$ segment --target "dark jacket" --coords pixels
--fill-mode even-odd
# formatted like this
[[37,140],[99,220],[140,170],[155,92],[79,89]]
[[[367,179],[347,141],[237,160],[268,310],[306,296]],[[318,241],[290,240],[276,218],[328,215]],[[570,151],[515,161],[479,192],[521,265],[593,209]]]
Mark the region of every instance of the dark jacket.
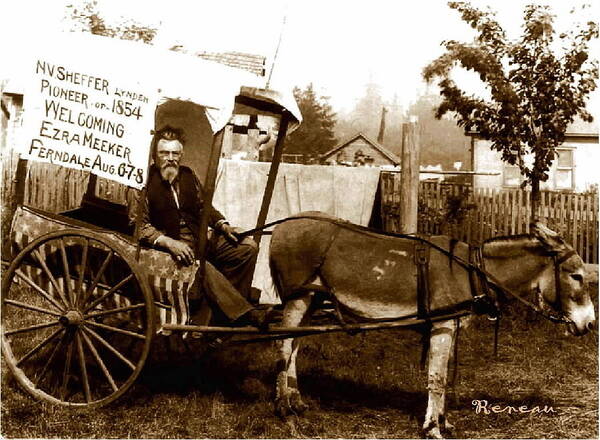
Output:
[[[149,170],[147,195],[148,201],[148,211],[150,223],[156,228],[162,231],[168,236],[175,239],[180,239],[180,226],[182,219],[192,232],[197,240],[201,212],[204,207],[203,190],[193,171],[185,166],[180,166],[178,176],[173,183],[178,190],[179,209],[178,209],[169,183],[161,178],[159,169],[153,165]],[[209,225],[213,226],[225,217],[211,205],[209,217]]]

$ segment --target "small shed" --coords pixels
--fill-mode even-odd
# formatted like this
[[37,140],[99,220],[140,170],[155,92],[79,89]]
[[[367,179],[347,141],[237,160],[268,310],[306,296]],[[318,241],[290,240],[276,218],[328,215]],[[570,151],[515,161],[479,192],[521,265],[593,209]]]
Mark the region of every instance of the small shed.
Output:
[[329,151],[321,155],[319,159],[322,164],[334,165],[357,166],[369,166],[378,167],[386,165],[390,165],[395,166],[400,164],[401,159],[393,153],[383,147],[382,145],[366,136],[361,131],[353,136],[339,144]]

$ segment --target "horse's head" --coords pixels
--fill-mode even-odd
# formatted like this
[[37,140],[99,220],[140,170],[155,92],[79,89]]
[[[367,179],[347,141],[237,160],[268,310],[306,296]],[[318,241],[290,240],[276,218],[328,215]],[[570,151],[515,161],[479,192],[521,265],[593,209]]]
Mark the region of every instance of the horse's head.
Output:
[[543,248],[551,258],[552,264],[549,264],[537,281],[537,288],[544,302],[556,310],[561,311],[570,321],[568,327],[570,332],[575,335],[582,335],[595,326],[595,317],[594,308],[585,281],[585,270],[583,260],[558,234],[537,221],[531,228],[532,235],[539,240]]

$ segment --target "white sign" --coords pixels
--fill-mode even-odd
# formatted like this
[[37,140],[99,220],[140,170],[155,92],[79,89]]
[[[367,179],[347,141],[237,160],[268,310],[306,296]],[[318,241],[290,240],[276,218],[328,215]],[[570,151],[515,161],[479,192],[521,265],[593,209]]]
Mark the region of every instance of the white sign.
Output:
[[98,54],[97,58],[84,57],[79,59],[67,50],[55,53],[46,53],[35,58],[31,66],[31,80],[25,89],[25,101],[24,124],[26,133],[21,152],[24,158],[82,170],[137,188],[143,187],[146,177],[151,136],[151,131],[154,127],[154,114],[157,102],[156,87],[145,86],[136,77],[116,63],[111,66],[105,54]]

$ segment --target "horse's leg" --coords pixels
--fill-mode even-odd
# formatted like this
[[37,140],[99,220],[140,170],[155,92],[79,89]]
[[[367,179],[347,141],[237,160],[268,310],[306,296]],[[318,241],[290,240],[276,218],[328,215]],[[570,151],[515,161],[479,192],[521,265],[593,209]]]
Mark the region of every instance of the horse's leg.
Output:
[[445,399],[449,360],[453,345],[457,326],[455,320],[450,320],[434,323],[431,330],[428,375],[428,404],[425,418],[423,428],[425,435],[429,438],[442,438],[441,429],[451,429],[452,425],[446,420],[445,409]]
[[[309,407],[302,401],[297,382],[296,361],[299,345],[299,339],[290,338],[280,341],[279,346],[279,352],[280,356],[277,367],[278,373],[276,385],[275,407],[275,411],[279,416],[284,417],[292,413],[301,413]],[[300,325],[304,321],[312,299],[312,295],[306,295],[299,298],[288,301],[285,306],[281,325],[285,327],[295,327]]]

